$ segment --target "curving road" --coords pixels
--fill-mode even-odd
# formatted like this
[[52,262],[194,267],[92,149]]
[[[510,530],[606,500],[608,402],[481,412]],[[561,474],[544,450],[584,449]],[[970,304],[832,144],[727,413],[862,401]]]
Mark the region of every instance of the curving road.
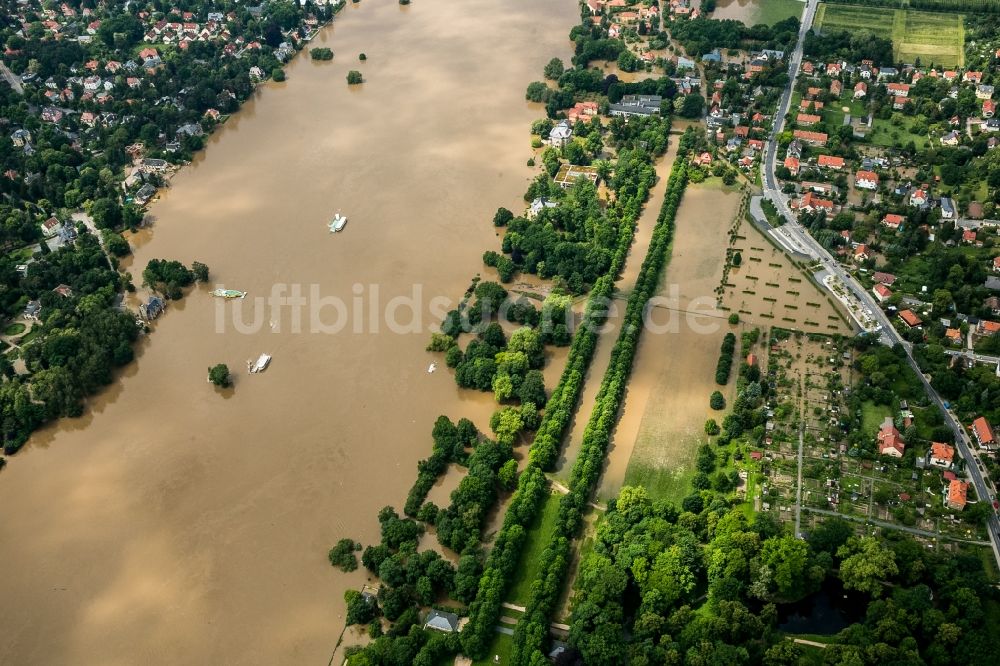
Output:
[[[981,471],[975,448],[966,431],[951,412],[944,407],[943,401],[916,364],[912,354],[912,345],[902,339],[872,295],[845,270],[822,245],[815,241],[792,213],[786,196],[780,191],[775,174],[777,154],[777,136],[781,132],[791,99],[795,80],[800,68],[805,35],[811,27],[820,0],[807,0],[795,49],[789,56],[789,82],[780,100],[771,134],[765,147],[763,166],[764,195],[788,222],[781,227],[782,233],[793,238],[795,243],[800,245],[831,274],[837,276],[870,313],[880,326],[880,342],[890,346],[900,344],[906,353],[908,362],[920,379],[928,396],[940,409],[948,426],[954,431],[957,450],[967,462],[966,471],[980,501],[991,501],[996,492],[991,480],[987,479]],[[990,516],[987,525],[994,557],[1000,567],[1000,521],[995,513]]]

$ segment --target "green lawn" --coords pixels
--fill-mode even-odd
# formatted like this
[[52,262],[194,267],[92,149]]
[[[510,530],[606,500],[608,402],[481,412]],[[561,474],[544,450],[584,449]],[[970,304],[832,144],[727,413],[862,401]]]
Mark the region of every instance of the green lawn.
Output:
[[894,125],[891,120],[877,119],[873,120],[871,131],[867,139],[873,144],[882,146],[904,148],[911,140],[918,150],[930,142],[926,135],[912,133],[910,129],[916,120],[913,116],[902,116],[902,124]]
[[515,576],[511,590],[507,597],[510,602],[519,605],[525,604],[530,598],[531,585],[538,576],[542,553],[548,543],[558,516],[559,499],[563,496],[557,493],[552,493],[546,500],[539,515],[528,530],[519,565],[515,570]]
[[762,24],[772,25],[793,16],[797,18],[801,17],[804,6],[804,3],[798,0],[760,0],[753,15],[753,19],[757,24],[764,23]]
[[830,5],[823,3],[818,8],[813,26],[814,30],[844,30],[851,32],[866,30],[893,41],[895,60],[913,64],[919,59],[921,64],[927,66],[961,67],[964,62],[964,17],[960,14],[928,12],[900,9],[867,7],[851,5]]
[[[510,657],[512,646],[512,637],[505,634],[497,633],[491,645],[486,659],[473,662],[474,666],[490,666],[494,664],[508,664],[512,663]],[[499,656],[499,661],[494,660],[494,656]]]
[[862,433],[866,436],[874,436],[881,424],[887,416],[892,416],[892,412],[890,407],[883,405],[877,405],[870,401],[865,401],[862,406]]
[[18,335],[24,332],[26,327],[24,323],[16,322],[8,325],[4,330],[4,335],[11,336]]
[[693,465],[685,465],[679,470],[663,468],[638,461],[633,457],[630,461],[626,473],[624,485],[645,487],[650,497],[654,499],[665,499],[679,504],[691,491],[691,480],[697,471]]

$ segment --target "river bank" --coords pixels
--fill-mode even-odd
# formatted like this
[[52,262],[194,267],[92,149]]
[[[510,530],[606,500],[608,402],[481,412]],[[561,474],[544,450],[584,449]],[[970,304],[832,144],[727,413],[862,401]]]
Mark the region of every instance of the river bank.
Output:
[[[439,413],[468,416],[486,430],[493,397],[458,390],[448,373],[427,374],[426,331],[399,336],[386,330],[330,335],[293,332],[290,311],[274,326],[243,335],[227,323],[217,332],[216,302],[199,290],[172,307],[118,382],[97,398],[83,418],[45,429],[33,438],[0,484],[5,519],[0,529],[0,553],[16,576],[0,581],[5,631],[0,658],[9,663],[315,662],[328,660],[343,616],[342,591],[364,583],[364,574],[340,575],[325,562],[326,549],[341,536],[377,541],[376,511],[387,502],[402,503],[418,460],[430,449],[430,427]],[[527,126],[543,112],[523,100],[524,87],[553,55],[571,56],[565,35],[578,16],[574,3],[473,2],[456,11],[449,5],[363,5],[343,13],[312,42],[338,54],[329,64],[298,57],[288,66],[288,82],[268,84],[217,133],[150,211],[156,223],[134,236],[133,274],[155,256],[204,261],[222,285],[266,296],[276,284],[320,285],[322,294],[352,303],[356,283],[368,297],[377,284],[383,303],[420,285],[425,295],[460,296],[482,252],[498,245],[490,221],[498,204],[517,209],[530,174]],[[218,396],[204,382],[204,367],[222,361],[236,367],[265,350],[275,358],[266,374],[239,377],[232,399]],[[332,237],[324,224],[338,207],[352,218],[346,232]],[[225,306],[223,321],[238,307],[250,322],[253,298]],[[351,68],[362,70],[367,83],[349,89],[343,78]]]

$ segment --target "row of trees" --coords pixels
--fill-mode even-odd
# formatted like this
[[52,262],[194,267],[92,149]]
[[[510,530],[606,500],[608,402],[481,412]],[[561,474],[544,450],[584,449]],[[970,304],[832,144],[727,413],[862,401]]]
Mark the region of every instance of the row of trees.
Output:
[[715,377],[717,384],[723,386],[728,383],[732,365],[735,348],[736,338],[732,332],[728,332],[725,336],[721,347]]
[[[612,352],[610,361],[595,400],[595,406],[584,432],[581,449],[573,466],[569,484],[569,493],[560,500],[559,516],[547,547],[543,553],[539,577],[540,583],[534,586],[523,617],[515,629],[512,654],[513,663],[530,663],[545,655],[541,650],[548,636],[549,618],[558,599],[569,563],[571,545],[581,526],[583,513],[600,475],[603,460],[615,426],[643,326],[642,318],[647,302],[656,292],[673,235],[674,221],[687,181],[686,169],[687,161],[681,158],[676,160],[667,184],[664,200],[635,287],[628,300],[621,331]],[[686,154],[683,140],[678,155]]]
[[[582,392],[583,381],[596,348],[598,331],[607,316],[607,303],[614,290],[614,280],[621,272],[633,237],[634,225],[653,180],[645,168],[625,168],[622,174],[633,174],[620,180],[619,195],[608,207],[607,216],[620,220],[616,227],[616,240],[606,273],[596,279],[584,311],[582,322],[572,340],[564,371],[549,398],[529,452],[528,463],[519,476],[517,489],[509,502],[503,525],[496,536],[479,584],[479,590],[470,608],[470,622],[462,633],[463,653],[476,658],[484,657],[492,639],[508,583],[521,556],[527,527],[537,515],[548,492],[548,482],[544,472],[555,464],[563,436]],[[651,171],[649,154],[639,147],[620,158],[647,165]]]

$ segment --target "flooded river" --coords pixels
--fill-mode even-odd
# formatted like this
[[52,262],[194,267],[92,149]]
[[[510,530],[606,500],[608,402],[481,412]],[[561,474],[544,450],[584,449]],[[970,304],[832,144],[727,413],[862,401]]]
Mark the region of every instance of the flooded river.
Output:
[[[270,84],[210,140],[208,148],[151,210],[156,225],[136,237],[135,278],[151,257],[207,262],[217,284],[250,292],[246,299],[221,306],[202,288],[170,308],[121,380],[95,400],[86,416],[40,432],[0,475],[0,556],[5,565],[0,584],[0,662],[9,664],[264,663],[326,664],[343,623],[343,591],[364,581],[362,570],[346,577],[328,566],[325,551],[341,536],[377,542],[376,511],[387,503],[401,504],[415,476],[415,463],[431,449],[430,431],[436,415],[469,416],[485,429],[493,406],[491,395],[457,391],[450,372],[427,373],[431,297],[460,297],[485,250],[498,246],[490,219],[499,204],[518,210],[530,173],[528,124],[542,112],[524,102],[524,89],[553,55],[572,56],[566,35],[579,16],[575,2],[425,0],[405,8],[387,0],[350,5],[313,43],[334,49],[334,62],[293,61],[285,84]],[[394,334],[381,316],[391,298],[410,294],[421,288],[421,333]],[[222,361],[238,372],[233,392],[219,395],[205,380],[206,367]],[[299,284],[305,303],[263,307],[277,284],[290,296]],[[244,363],[263,352],[274,355],[269,370],[247,376]],[[344,233],[330,235],[325,224],[338,209],[351,219]],[[367,82],[349,89],[344,79],[349,69],[361,69]],[[333,335],[340,313],[333,299],[346,303],[347,327]],[[406,307],[396,307],[396,322],[409,323]],[[319,297],[328,305],[315,315]]]

